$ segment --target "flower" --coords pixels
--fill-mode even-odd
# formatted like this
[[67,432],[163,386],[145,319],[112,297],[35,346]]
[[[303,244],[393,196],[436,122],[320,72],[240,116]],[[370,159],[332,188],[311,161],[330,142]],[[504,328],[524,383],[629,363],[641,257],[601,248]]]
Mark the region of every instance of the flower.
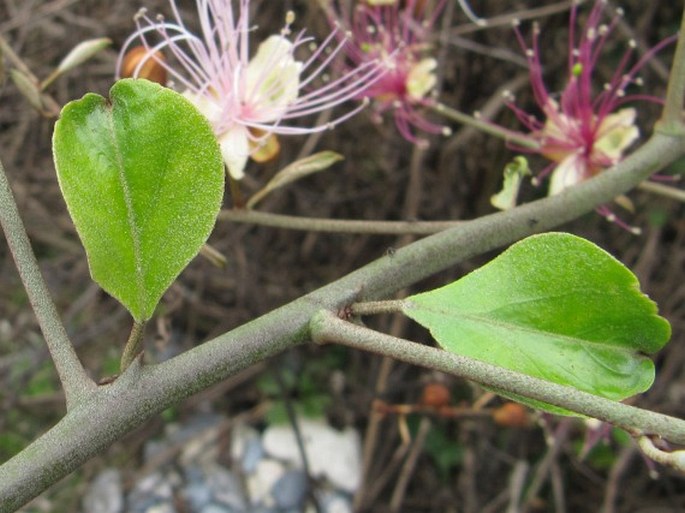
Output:
[[[534,26],[532,48],[528,48],[515,22],[516,35],[526,54],[534,97],[545,118],[543,122],[514,105],[509,97],[509,105],[519,119],[530,131],[530,136],[537,144],[535,148],[519,148],[523,151],[538,153],[553,162],[540,175],[550,175],[549,194],[556,194],[617,164],[631,145],[639,138],[640,134],[635,122],[637,110],[624,104],[637,100],[660,102],[656,97],[640,94],[626,94],[628,85],[641,83],[637,74],[649,58],[674,39],[664,40],[648,52],[632,67],[628,67],[636,45],[632,40],[621,58],[611,78],[597,94],[593,90],[595,67],[611,33],[623,13],[619,8],[608,24],[602,23],[606,0],[596,0],[584,26],[576,41],[577,3],[572,6],[570,18],[568,67],[568,80],[558,99],[554,99],[544,84],[539,42],[539,26]],[[599,211],[615,221],[615,216],[603,206]]]
[[431,10],[426,0],[367,0],[357,2],[352,11],[339,5],[344,2],[332,2],[329,8],[329,16],[333,23],[342,25],[346,32],[351,33],[350,43],[346,47],[350,70],[379,60],[385,64],[386,71],[379,79],[368,86],[360,95],[373,99],[377,121],[385,111],[392,111],[397,129],[404,138],[413,143],[421,142],[414,133],[414,128],[430,133],[445,133],[447,128],[433,123],[423,117],[421,109],[431,103],[431,95],[437,82],[436,72],[437,60],[428,54],[432,29],[447,0],[438,0]]
[[[272,141],[277,134],[304,134],[325,130],[350,117],[362,108],[363,104],[323,125],[303,127],[290,124],[295,119],[332,108],[348,100],[365,98],[362,92],[384,72],[379,62],[370,61],[332,81],[327,81],[326,69],[345,44],[346,38],[338,38],[336,30],[330,34],[320,47],[313,49],[307,60],[299,61],[294,54],[304,46],[313,46],[313,40],[302,31],[291,38],[291,27],[295,17],[293,12],[287,12],[285,25],[280,33],[269,36],[259,45],[255,54],[250,58],[249,37],[254,30],[249,21],[249,0],[238,0],[238,10],[234,9],[232,0],[196,0],[201,32],[195,35],[184,24],[174,0],[169,0],[174,21],[167,21],[161,16],[151,19],[144,8],[135,17],[137,29],[125,42],[117,67],[120,76],[125,52],[139,41],[145,50],[131,76],[137,77],[151,59],[166,70],[172,82],[210,121],[217,136],[225,163],[231,177],[239,181],[243,176],[248,157],[267,147],[279,147]],[[166,58],[160,58],[160,51],[166,52]]]

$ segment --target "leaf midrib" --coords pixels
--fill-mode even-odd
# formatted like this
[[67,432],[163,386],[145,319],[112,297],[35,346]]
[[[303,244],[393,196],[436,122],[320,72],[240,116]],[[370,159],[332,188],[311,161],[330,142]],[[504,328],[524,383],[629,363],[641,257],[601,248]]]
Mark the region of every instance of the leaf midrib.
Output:
[[450,313],[448,314],[441,310],[422,307],[421,308],[434,314],[438,314],[453,319],[464,319],[478,322],[489,326],[493,326],[499,329],[513,330],[538,335],[547,335],[570,343],[581,344],[588,344],[629,354],[643,354],[638,348],[631,348],[599,341],[595,341],[571,336],[562,334],[552,331],[548,331],[531,327],[525,325],[513,323],[487,317],[482,313],[478,314]]
[[120,144],[114,122],[114,108],[110,106],[110,115],[107,116],[112,142],[116,158],[116,166],[119,183],[123,193],[126,210],[126,217],[130,233],[130,237],[133,245],[134,265],[135,282],[138,299],[139,314],[143,314],[144,306],[144,282],[142,265],[141,244],[139,231],[136,229],[137,225],[135,212],[128,182],[127,183],[123,155],[123,151]]

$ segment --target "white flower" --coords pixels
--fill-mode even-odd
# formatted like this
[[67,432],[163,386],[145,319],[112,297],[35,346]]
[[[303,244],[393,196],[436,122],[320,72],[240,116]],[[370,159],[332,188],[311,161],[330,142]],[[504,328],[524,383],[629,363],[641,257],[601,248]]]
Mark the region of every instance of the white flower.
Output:
[[[147,51],[134,71],[134,77],[148,61],[155,60],[167,70],[172,82],[210,121],[217,136],[226,165],[232,178],[239,181],[243,176],[247,159],[275,134],[305,134],[324,130],[352,116],[362,108],[364,103],[324,125],[304,127],[289,124],[294,119],[330,109],[350,99],[356,98],[386,71],[379,62],[370,62],[328,83],[324,71],[346,43],[345,37],[327,53],[323,51],[336,37],[335,31],[303,62],[295,58],[296,49],[314,42],[301,31],[290,40],[290,26],[295,16],[290,11],[286,17],[286,23],[280,34],[271,35],[259,45],[256,53],[250,59],[249,36],[253,30],[248,21],[249,0],[238,0],[239,8],[236,14],[231,0],[196,0],[201,30],[199,35],[190,32],[183,23],[174,0],[169,0],[175,22],[168,22],[159,16],[153,21],[143,9],[136,17],[137,31],[126,41],[120,57],[119,70],[124,53],[138,40]],[[160,59],[160,50],[166,51],[167,59]],[[157,41],[150,41],[156,35]]]

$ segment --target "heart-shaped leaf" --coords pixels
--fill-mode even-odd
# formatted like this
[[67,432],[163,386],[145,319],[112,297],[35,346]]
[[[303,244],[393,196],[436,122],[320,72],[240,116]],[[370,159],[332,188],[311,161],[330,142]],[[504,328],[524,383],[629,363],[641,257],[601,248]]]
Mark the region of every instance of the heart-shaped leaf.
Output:
[[646,390],[654,380],[654,365],[646,355],[659,350],[670,338],[670,324],[657,314],[656,304],[640,292],[638,280],[628,269],[606,252],[588,241],[569,234],[550,233],[530,237],[514,245],[491,262],[454,283],[438,289],[410,297],[404,303],[404,313],[429,329],[440,345],[448,351],[615,400],[619,400]]
[[200,249],[213,228],[223,195],[224,175],[221,155],[213,132],[206,119],[181,95],[149,81],[126,79],[115,83],[110,92],[110,101],[96,94],[89,94],[65,106],[54,130],[53,148],[58,180],[72,218],[86,251],[93,279],[126,307],[138,322],[149,319],[164,292]]

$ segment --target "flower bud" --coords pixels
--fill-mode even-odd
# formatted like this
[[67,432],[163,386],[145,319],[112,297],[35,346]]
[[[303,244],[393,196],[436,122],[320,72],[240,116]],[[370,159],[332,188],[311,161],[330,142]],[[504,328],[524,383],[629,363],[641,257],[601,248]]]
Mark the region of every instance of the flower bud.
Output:
[[166,86],[167,80],[167,71],[164,64],[165,59],[162,53],[158,51],[151,53],[151,51],[143,46],[136,46],[130,50],[124,55],[120,69],[121,78],[133,77],[136,78],[143,78]]
[[250,158],[257,163],[265,163],[274,159],[280,152],[281,147],[277,136],[272,133],[267,133],[262,130],[251,128],[250,132],[259,139],[256,141],[250,141],[250,150],[251,148]]
[[506,427],[526,427],[530,425],[530,416],[528,411],[522,404],[511,402],[507,402],[500,407],[493,411],[493,419],[498,425]]
[[108,38],[98,38],[84,41],[76,45],[61,61],[57,68],[57,73],[62,74],[80,65],[110,45],[112,41]]
[[424,386],[420,402],[421,405],[438,409],[442,408],[450,404],[451,399],[449,390],[445,385],[438,383],[431,383]]

